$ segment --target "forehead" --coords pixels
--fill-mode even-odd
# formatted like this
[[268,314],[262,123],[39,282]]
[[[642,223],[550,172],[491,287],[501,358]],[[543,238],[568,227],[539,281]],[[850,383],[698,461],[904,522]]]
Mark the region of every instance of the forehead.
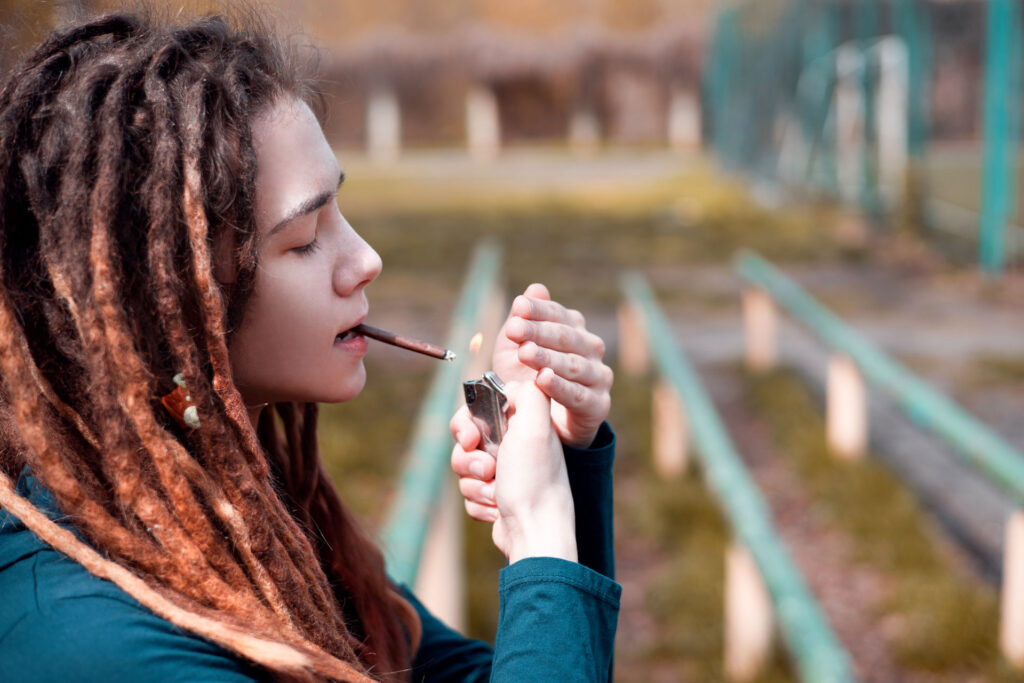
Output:
[[256,192],[257,225],[261,231],[268,230],[298,205],[319,193],[336,190],[339,171],[337,160],[327,141],[315,116],[308,106],[301,100],[290,98],[278,102],[254,120],[252,130],[257,163]]

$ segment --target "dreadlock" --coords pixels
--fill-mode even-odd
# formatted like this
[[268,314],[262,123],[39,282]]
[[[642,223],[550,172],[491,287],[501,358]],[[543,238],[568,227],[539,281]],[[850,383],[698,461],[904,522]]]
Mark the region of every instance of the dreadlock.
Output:
[[[50,545],[115,583],[157,614],[291,680],[400,680],[406,677],[420,626],[414,611],[388,584],[380,552],[343,506],[316,452],[316,404],[277,404],[252,425],[231,376],[227,346],[253,288],[259,246],[254,221],[256,162],[250,123],[282,98],[314,96],[306,70],[293,51],[279,44],[256,19],[239,28],[220,16],[179,24],[126,14],[100,17],[54,32],[13,70],[0,92],[0,503]],[[56,524],[15,493],[13,482],[26,465],[46,486],[87,542]],[[200,415],[201,430],[184,431],[169,418],[156,397],[170,391],[176,373],[182,373]],[[218,283],[212,265],[213,244],[232,244],[234,281]]]

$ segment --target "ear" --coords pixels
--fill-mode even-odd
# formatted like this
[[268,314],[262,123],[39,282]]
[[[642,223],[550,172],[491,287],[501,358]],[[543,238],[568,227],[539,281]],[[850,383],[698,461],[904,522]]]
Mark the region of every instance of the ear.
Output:
[[216,280],[223,285],[234,284],[237,280],[237,271],[235,253],[237,244],[234,231],[229,227],[221,232],[214,240],[212,247],[212,267]]

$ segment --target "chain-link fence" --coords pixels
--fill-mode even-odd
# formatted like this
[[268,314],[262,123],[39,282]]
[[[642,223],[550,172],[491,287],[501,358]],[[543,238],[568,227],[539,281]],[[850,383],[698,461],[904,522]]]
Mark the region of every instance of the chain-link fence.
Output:
[[790,190],[840,198],[885,224],[911,225],[971,246],[985,269],[998,272],[1006,263],[1024,263],[1024,212],[1021,208],[1018,138],[1021,114],[1021,5],[1019,0],[744,0],[718,12],[705,61],[703,87],[706,141],[725,167]]

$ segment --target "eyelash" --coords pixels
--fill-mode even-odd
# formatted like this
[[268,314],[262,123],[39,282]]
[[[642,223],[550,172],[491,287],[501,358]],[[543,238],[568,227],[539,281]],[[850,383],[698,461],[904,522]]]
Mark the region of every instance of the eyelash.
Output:
[[317,250],[320,246],[317,236],[311,242],[303,246],[295,248],[292,250],[302,255],[306,255],[311,253]]

